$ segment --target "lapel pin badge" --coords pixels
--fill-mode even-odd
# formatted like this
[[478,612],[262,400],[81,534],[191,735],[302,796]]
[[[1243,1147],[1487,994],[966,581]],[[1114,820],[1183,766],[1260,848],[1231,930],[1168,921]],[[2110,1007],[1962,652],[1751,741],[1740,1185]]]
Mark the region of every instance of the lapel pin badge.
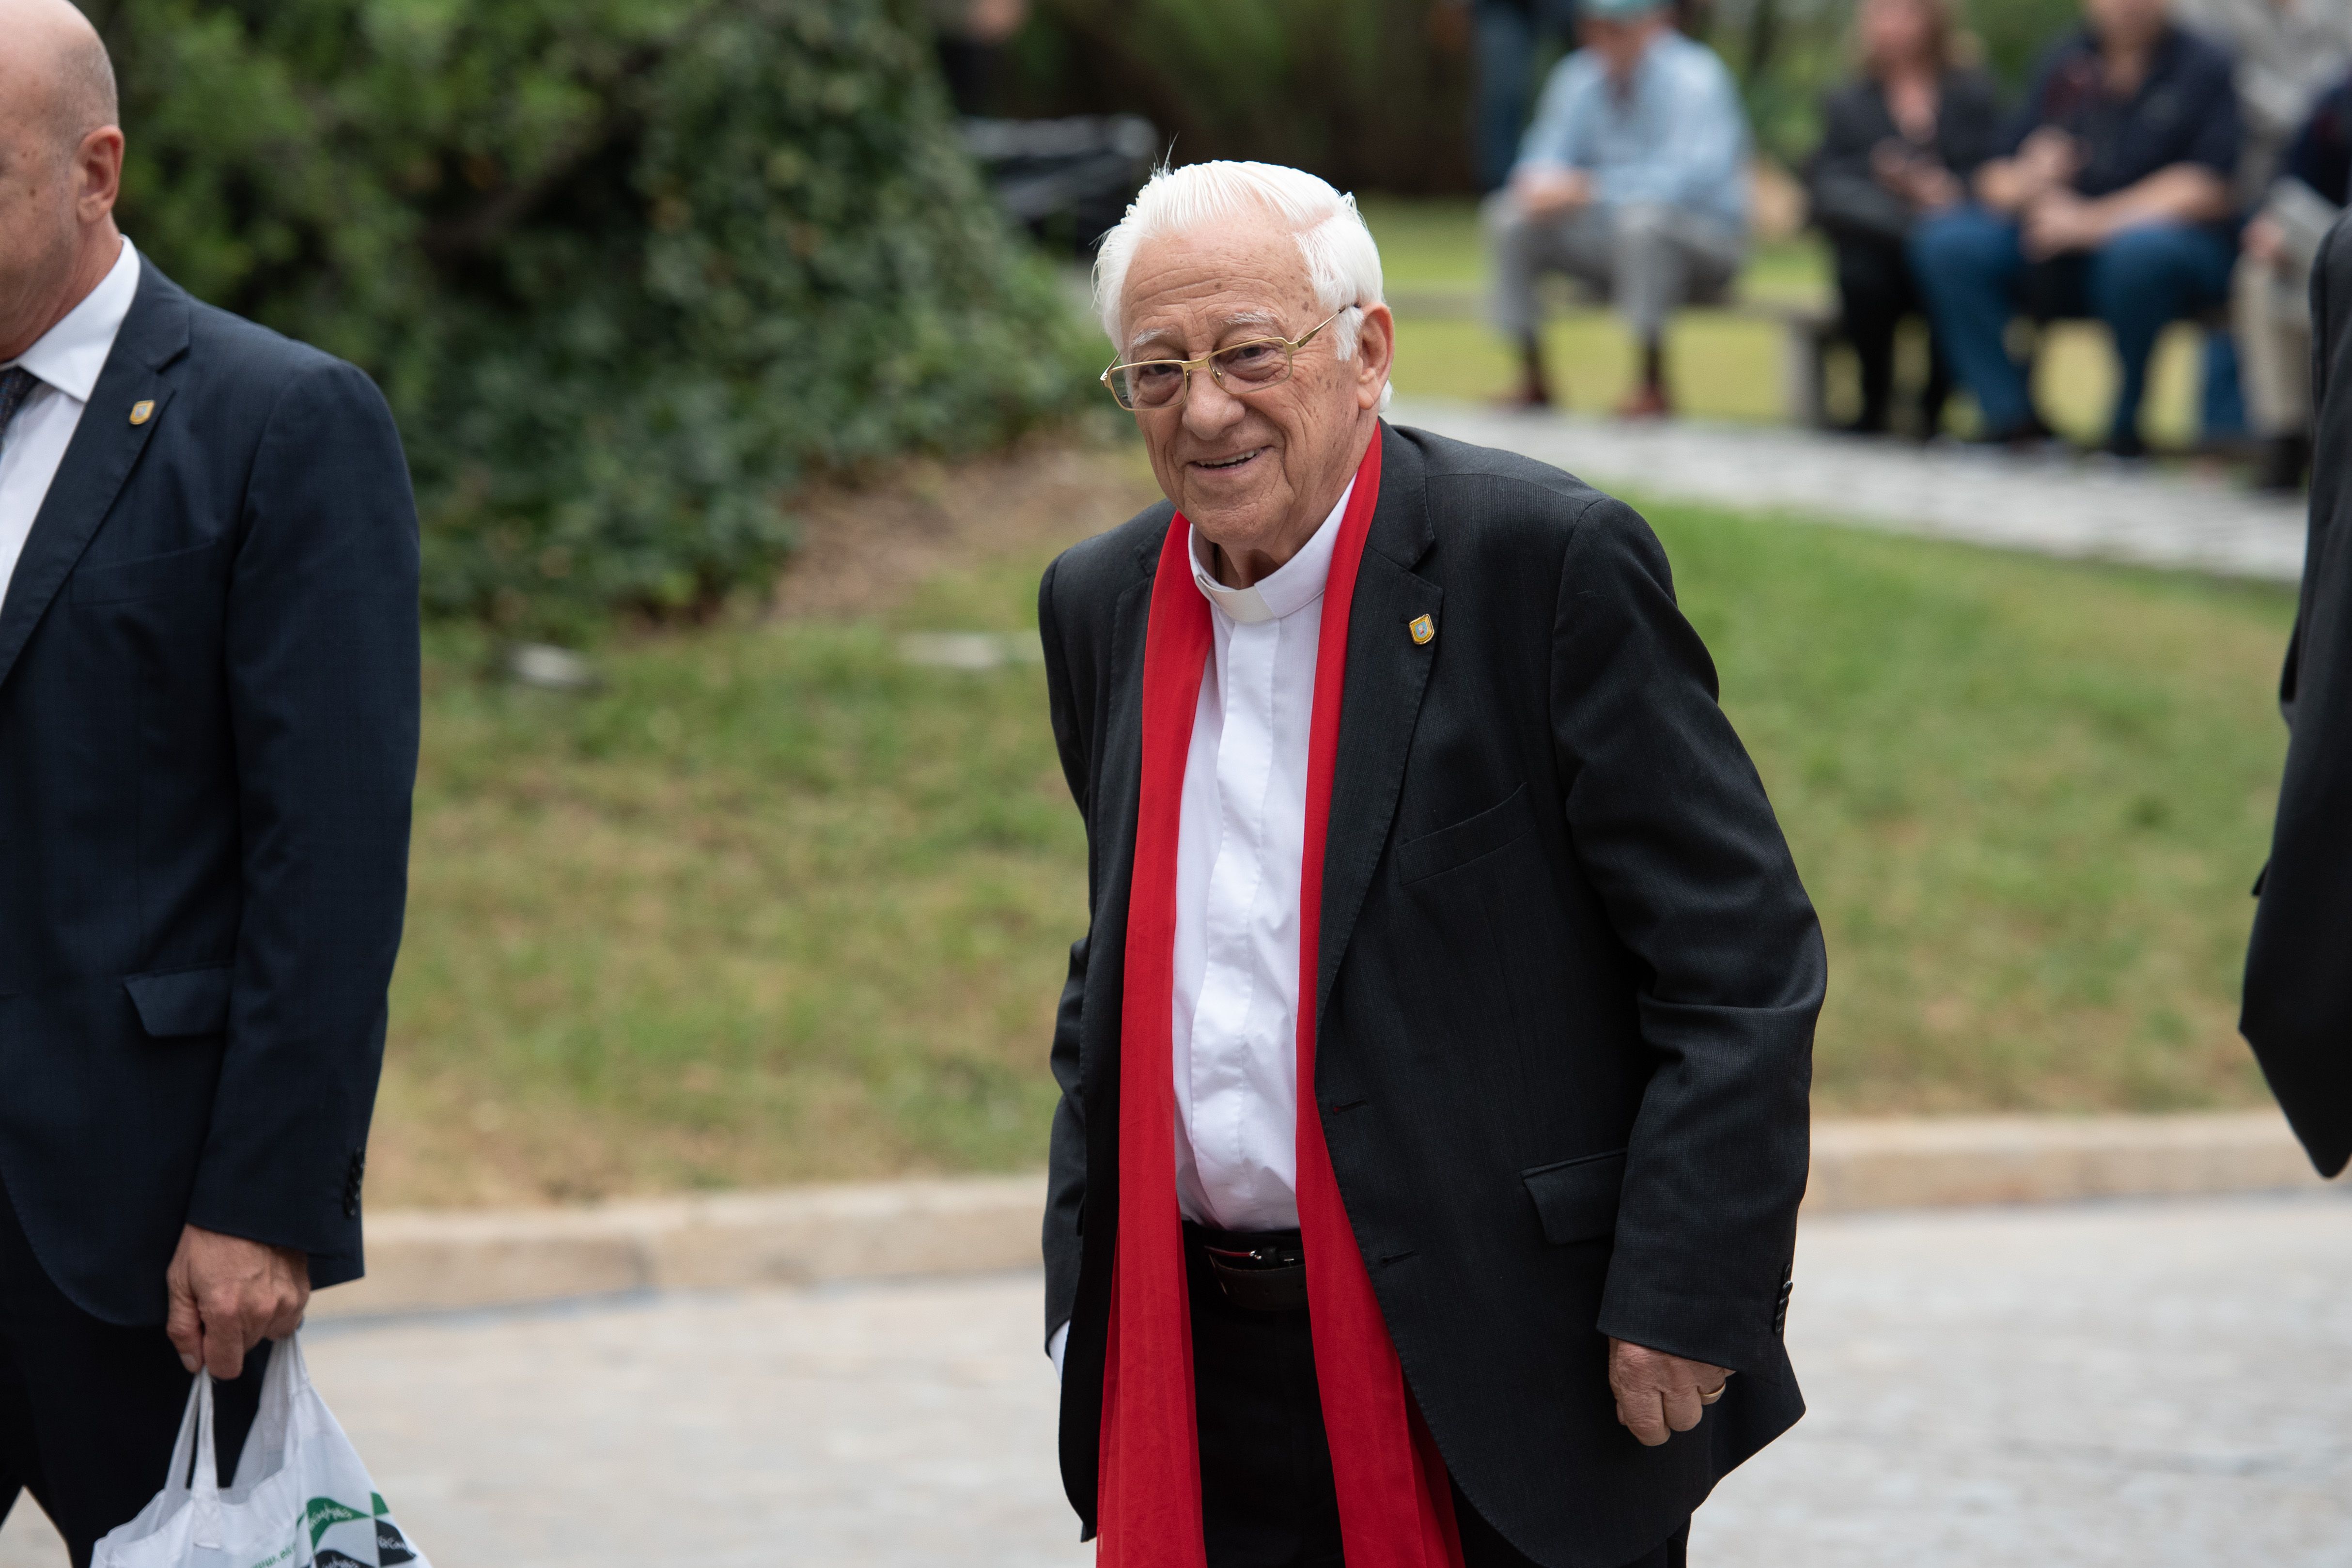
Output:
[[1424,613],[1411,621],[1408,629],[1412,641],[1416,645],[1425,645],[1433,640],[1435,634],[1435,625],[1432,615]]
[[142,400],[134,403],[130,413],[129,423],[134,426],[143,425],[152,418],[156,406],[152,400]]

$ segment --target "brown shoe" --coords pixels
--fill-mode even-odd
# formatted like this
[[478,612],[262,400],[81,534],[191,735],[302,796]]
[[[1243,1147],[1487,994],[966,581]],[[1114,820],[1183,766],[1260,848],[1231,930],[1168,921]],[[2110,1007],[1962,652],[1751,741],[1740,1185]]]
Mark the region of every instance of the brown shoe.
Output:
[[1503,412],[1521,412],[1547,410],[1554,406],[1553,399],[1548,388],[1540,382],[1524,382],[1511,392],[1499,395],[1493,400],[1493,406]]
[[1653,384],[1643,386],[1621,402],[1615,410],[1616,417],[1622,420],[1636,421],[1661,420],[1673,417],[1674,409],[1662,386]]

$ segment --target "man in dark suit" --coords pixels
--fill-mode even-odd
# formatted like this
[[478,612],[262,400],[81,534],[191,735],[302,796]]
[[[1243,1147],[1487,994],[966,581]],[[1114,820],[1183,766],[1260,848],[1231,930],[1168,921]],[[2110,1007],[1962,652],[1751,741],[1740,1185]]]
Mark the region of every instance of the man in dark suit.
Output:
[[1307,1564],[1583,1568],[1681,1563],[1691,1513],[1717,1479],[1795,1421],[1803,1407],[1780,1342],[1807,1154],[1811,1038],[1825,983],[1820,932],[1758,778],[1718,706],[1710,659],[1675,605],[1664,552],[1633,511],[1556,469],[1382,423],[1393,338],[1376,249],[1349,200],[1294,169],[1208,162],[1158,175],[1101,250],[1097,299],[1118,360],[1105,381],[1136,419],[1169,501],[1064,554],[1045,575],[1039,608],[1055,731],[1090,838],[1090,930],[1074,947],[1051,1055],[1059,1087],[1045,1231],[1048,1349],[1062,1367],[1061,1466],[1069,1497],[1108,1565]]
[[2318,249],[2311,286],[2315,432],[2307,542],[2298,611],[2281,679],[2281,706],[2291,733],[2270,861],[2257,886],[2260,900],[2247,961],[2242,1027],[2292,1124],[2321,1174],[2333,1177],[2352,1159],[2352,244],[2340,219]]
[[311,1291],[360,1274],[362,1170],[402,915],[418,716],[417,535],[404,463],[384,402],[358,370],[193,300],[135,252],[111,218],[123,152],[110,66],[99,37],[66,0],[0,0],[0,1511],[29,1489],[80,1562],[161,1488],[193,1371],[225,1379],[224,1465],[233,1459],[253,1409],[257,1346],[294,1331]]

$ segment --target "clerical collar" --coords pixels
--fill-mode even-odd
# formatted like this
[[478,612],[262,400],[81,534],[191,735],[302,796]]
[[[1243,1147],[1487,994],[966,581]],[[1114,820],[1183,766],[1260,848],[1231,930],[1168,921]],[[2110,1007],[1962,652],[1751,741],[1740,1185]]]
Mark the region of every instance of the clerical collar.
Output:
[[1190,553],[1195,583],[1211,604],[1238,624],[1255,624],[1282,619],[1318,601],[1325,590],[1340,522],[1354,487],[1352,478],[1326,518],[1297,554],[1272,573],[1247,588],[1233,589],[1219,582],[1210,567],[1213,549],[1195,528],[1190,533]]

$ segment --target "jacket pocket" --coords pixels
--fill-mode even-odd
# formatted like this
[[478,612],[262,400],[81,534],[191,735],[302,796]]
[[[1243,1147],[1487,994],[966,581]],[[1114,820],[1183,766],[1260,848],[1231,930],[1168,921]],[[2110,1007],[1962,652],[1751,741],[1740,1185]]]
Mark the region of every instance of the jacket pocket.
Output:
[[106,604],[163,596],[203,587],[211,578],[209,564],[216,548],[216,540],[189,549],[126,560],[78,566],[68,581],[70,601],[77,604]]
[[1546,1239],[1556,1245],[1596,1239],[1613,1234],[1626,1163],[1626,1151],[1622,1149],[1524,1170],[1521,1176],[1535,1204]]
[[1435,831],[1398,844],[1397,853],[1398,875],[1406,883],[1418,882],[1470,862],[1504,847],[1530,832],[1534,824],[1524,782],[1499,804]]
[[149,1036],[159,1039],[214,1035],[226,1031],[232,989],[233,965],[157,972],[128,977],[122,982]]

